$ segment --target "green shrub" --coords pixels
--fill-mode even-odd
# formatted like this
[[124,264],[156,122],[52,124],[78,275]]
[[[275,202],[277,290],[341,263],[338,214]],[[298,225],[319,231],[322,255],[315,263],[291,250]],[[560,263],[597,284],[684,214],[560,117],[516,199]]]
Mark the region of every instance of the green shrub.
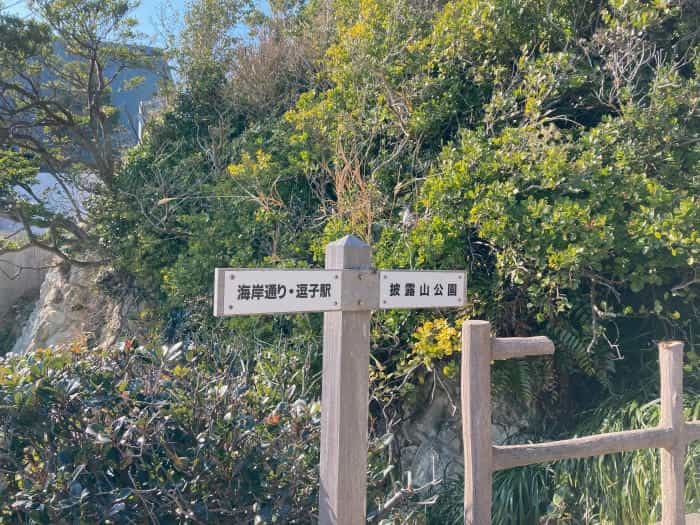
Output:
[[159,349],[139,348],[127,343],[105,350],[74,347],[38,351],[0,359],[0,523],[130,523],[147,521],[165,523],[310,523],[315,511],[317,496],[319,405],[306,385],[314,385],[308,357],[313,348],[303,343],[285,348],[252,349],[240,343],[211,349],[183,348],[181,344]]

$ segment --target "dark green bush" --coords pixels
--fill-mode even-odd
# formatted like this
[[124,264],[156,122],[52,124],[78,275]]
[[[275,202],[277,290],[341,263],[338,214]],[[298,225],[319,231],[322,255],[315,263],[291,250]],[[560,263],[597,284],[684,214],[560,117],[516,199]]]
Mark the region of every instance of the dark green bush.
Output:
[[282,348],[243,350],[243,343],[205,350],[178,345],[156,349],[140,348],[128,343],[105,350],[78,347],[46,350],[0,359],[0,523],[131,523],[147,521],[157,523],[310,523],[314,517],[317,495],[319,404],[314,402],[309,358],[313,347],[303,343]]

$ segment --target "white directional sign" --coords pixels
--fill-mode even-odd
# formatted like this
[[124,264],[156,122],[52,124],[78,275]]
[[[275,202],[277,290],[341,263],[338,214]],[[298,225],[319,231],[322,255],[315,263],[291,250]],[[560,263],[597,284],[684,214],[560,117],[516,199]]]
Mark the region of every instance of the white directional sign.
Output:
[[351,311],[382,309],[438,308],[460,307],[464,305],[466,294],[466,276],[464,272],[444,271],[399,271],[345,270],[225,269],[218,268],[215,273],[215,288],[214,315],[220,317],[225,316],[298,312]]
[[341,310],[341,289],[342,271],[310,270],[271,270],[223,269],[217,268],[215,274],[215,288],[214,315],[219,317],[223,316],[280,313],[326,311]]
[[466,298],[465,286],[466,277],[464,272],[444,271],[380,271],[380,292],[379,305],[381,309],[401,309],[424,308],[457,307],[463,306]]

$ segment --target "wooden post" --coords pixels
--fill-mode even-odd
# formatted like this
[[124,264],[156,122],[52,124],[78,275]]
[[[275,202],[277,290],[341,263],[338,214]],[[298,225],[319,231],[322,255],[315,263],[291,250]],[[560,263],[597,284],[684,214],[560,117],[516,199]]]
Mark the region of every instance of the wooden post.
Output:
[[683,343],[678,341],[671,341],[659,343],[661,420],[660,426],[672,430],[672,443],[669,447],[661,449],[661,465],[662,525],[685,525],[684,476],[684,465],[686,452],[685,423],[683,416]]
[[[319,525],[357,525],[366,523],[366,490],[368,431],[370,314],[370,310],[342,311],[324,313],[321,433]],[[326,269],[370,269],[370,246],[354,236],[347,236],[326,246]],[[358,298],[355,303],[370,305],[371,301],[362,302],[362,298]],[[343,288],[352,287],[352,283],[343,283]]]
[[493,468],[492,463],[491,412],[491,368],[492,354],[490,328],[490,323],[486,321],[464,321],[462,328],[461,404],[463,423],[464,462],[465,473],[464,480],[464,525],[487,525],[491,523],[492,477]]

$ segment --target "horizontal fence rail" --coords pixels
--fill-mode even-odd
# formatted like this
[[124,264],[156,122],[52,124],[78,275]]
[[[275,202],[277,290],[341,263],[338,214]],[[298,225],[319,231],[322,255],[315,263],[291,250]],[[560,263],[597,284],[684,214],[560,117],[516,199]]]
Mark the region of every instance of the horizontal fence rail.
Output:
[[502,470],[511,468],[566,459],[583,458],[642,449],[655,448],[664,448],[671,445],[673,437],[672,429],[654,429],[625,431],[543,443],[493,447],[493,471]]
[[547,337],[541,336],[536,337],[518,338],[494,338],[492,341],[492,360],[502,360],[534,356],[553,355],[555,350],[553,342]]
[[700,440],[700,422],[691,422],[686,424],[686,434],[688,438],[689,442]]
[[491,337],[491,325],[485,321],[465,321],[462,330],[461,404],[462,408],[465,476],[464,521],[466,525],[486,525],[491,523],[492,476],[495,471],[539,463],[576,458],[582,458],[643,449],[657,448],[661,450],[662,525],[685,525],[684,496],[684,465],[687,448],[690,443],[700,439],[700,421],[685,422],[683,418],[683,343],[676,341],[659,343],[661,422],[656,428],[609,433],[543,443],[500,446],[494,446],[491,441],[491,398],[490,385],[492,361],[526,357],[553,355],[554,344],[547,337],[513,338]]

